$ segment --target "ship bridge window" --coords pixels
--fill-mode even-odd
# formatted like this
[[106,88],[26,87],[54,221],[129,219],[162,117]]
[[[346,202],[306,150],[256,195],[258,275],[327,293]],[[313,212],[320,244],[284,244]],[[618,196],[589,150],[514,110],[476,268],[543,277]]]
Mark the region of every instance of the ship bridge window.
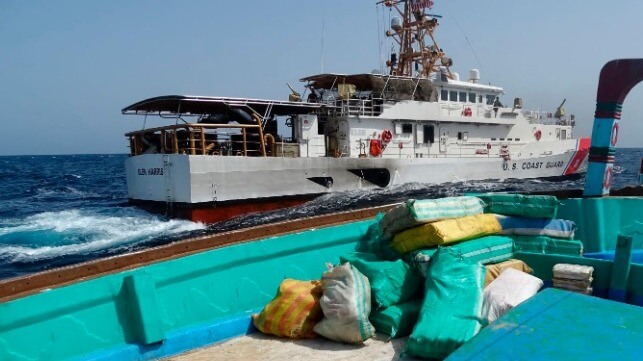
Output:
[[457,101],[458,97],[458,92],[456,91],[450,91],[450,101]]
[[467,93],[465,92],[459,92],[459,101],[462,102],[466,102],[467,100]]
[[413,132],[413,128],[412,124],[405,123],[403,124],[402,125],[402,134],[410,134]]
[[491,94],[487,95],[486,96],[486,104],[489,105],[493,105],[494,101],[496,97],[495,95]]
[[469,93],[469,102],[474,103],[476,103],[476,94],[474,93]]
[[446,101],[448,101],[448,91],[446,90],[441,90],[441,100]]

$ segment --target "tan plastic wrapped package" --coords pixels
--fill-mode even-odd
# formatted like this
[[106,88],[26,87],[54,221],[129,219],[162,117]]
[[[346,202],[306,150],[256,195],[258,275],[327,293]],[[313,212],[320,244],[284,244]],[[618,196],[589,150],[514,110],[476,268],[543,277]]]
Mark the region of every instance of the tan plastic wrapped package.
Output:
[[486,265],[485,282],[484,287],[486,287],[494,280],[505,270],[509,268],[528,273],[533,273],[533,271],[524,261],[513,259],[504,262],[493,264]]

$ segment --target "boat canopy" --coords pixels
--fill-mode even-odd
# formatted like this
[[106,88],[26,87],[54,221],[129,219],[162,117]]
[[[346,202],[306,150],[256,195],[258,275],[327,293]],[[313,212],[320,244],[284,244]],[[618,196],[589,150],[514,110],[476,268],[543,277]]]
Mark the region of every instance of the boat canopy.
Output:
[[299,114],[307,114],[320,108],[324,105],[317,103],[313,103],[256,99],[200,96],[166,95],[147,99],[128,106],[121,110],[123,114],[144,114],[151,113],[188,115],[225,114],[232,108],[249,108],[257,113],[267,115],[278,115],[276,116]]
[[372,92],[386,98],[396,100],[430,100],[433,87],[432,81],[427,78],[423,78],[375,74],[356,74],[352,75],[338,74],[319,74],[300,79],[303,82],[307,82],[316,89],[332,89],[340,87],[344,84],[348,84],[354,86],[357,91],[364,92]]

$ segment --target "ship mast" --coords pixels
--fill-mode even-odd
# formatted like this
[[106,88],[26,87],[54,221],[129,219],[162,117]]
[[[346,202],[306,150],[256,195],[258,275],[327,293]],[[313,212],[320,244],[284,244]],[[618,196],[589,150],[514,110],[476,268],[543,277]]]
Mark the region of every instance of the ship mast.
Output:
[[386,31],[386,35],[396,41],[399,47],[399,53],[392,53],[390,58],[386,63],[391,75],[406,76],[414,76],[414,68],[418,77],[428,77],[431,73],[439,72],[441,66],[446,68],[449,77],[452,77],[449,68],[452,64],[452,60],[446,56],[435,40],[434,33],[439,25],[438,19],[440,16],[426,13],[426,10],[432,8],[434,1],[430,0],[389,0],[381,2],[390,9],[395,9],[400,16],[391,19],[391,30]]

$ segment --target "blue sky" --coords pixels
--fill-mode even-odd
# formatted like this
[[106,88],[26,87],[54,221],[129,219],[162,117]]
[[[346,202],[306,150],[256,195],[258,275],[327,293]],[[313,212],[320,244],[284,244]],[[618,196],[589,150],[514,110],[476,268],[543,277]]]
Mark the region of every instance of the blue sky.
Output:
[[[382,14],[371,0],[187,1],[85,1],[75,0],[39,1],[1,0],[0,5],[0,119],[4,127],[0,137],[0,155],[31,154],[128,153],[124,132],[142,127],[142,118],[120,115],[121,108],[145,98],[167,94],[192,94],[287,99],[286,81],[302,91],[301,77],[324,72],[361,73],[380,68],[380,46],[378,29],[382,30],[382,15],[388,23],[388,13]],[[492,0],[483,1],[437,0],[434,12],[444,16],[438,32],[439,45],[454,59],[454,69],[466,78],[470,68],[479,68],[483,82],[505,87],[504,103],[520,95],[526,109],[553,109],[566,97],[566,109],[577,116],[576,135],[590,136],[599,71],[604,63],[615,58],[643,57],[642,25],[643,1],[548,0],[538,1]],[[643,85],[639,85],[629,95],[624,105],[619,147],[643,147]]]

